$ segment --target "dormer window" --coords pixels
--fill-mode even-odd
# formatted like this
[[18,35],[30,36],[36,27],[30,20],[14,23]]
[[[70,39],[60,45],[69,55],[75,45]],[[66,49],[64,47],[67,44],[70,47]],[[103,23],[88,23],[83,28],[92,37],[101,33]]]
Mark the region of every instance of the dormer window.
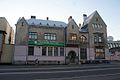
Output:
[[55,23],[54,26],[56,26]]
[[39,24],[42,25],[42,23]]
[[32,22],[32,25],[34,25],[34,22]]
[[63,26],[61,25],[60,25],[61,27]]
[[48,22],[47,25],[48,26],[49,26]]

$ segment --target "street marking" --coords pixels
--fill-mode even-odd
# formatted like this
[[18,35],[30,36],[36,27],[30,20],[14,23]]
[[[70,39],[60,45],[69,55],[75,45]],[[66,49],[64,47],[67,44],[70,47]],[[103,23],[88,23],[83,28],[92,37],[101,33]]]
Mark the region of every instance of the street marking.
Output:
[[54,78],[42,79],[33,79],[36,80],[61,80],[68,79],[66,80],[77,79],[89,77],[100,77],[109,76],[120,75],[120,73],[113,73],[115,74],[110,74],[98,75],[91,75],[85,76],[75,77],[71,77],[59,78]]
[[91,69],[79,70],[75,70],[63,71],[46,71],[34,72],[6,72],[0,73],[0,75],[6,75],[10,74],[8,75],[19,74],[19,75],[22,74],[34,74],[47,73],[63,73],[74,72],[78,72],[91,71],[103,70],[107,70],[114,69],[115,70],[116,69],[120,69],[120,68],[109,68],[103,69],[105,68],[101,69]]

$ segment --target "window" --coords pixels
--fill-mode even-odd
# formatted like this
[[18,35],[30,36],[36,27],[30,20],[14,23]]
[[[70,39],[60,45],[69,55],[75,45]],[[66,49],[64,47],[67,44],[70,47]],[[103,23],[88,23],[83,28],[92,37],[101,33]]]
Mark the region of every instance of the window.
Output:
[[97,24],[96,25],[95,23],[94,28],[97,28]]
[[104,52],[104,50],[99,48],[96,48],[95,51],[96,52],[100,53],[98,52]]
[[86,41],[86,37],[82,35],[80,38],[81,43],[82,42],[85,42]]
[[96,21],[98,21],[98,18],[96,18]]
[[87,59],[87,48],[80,48],[80,55],[81,59]]
[[48,26],[49,26],[48,22],[47,25]]
[[60,48],[60,56],[64,56],[64,48]]
[[46,47],[42,47],[42,56],[46,56]]
[[37,39],[37,32],[29,32],[29,39]]
[[95,28],[95,24],[92,24],[92,27]]
[[95,30],[98,30],[102,28],[102,25],[100,24],[93,23],[92,26]]
[[48,47],[48,56],[52,56],[52,47]]
[[58,47],[54,47],[54,56],[58,56]]
[[33,56],[34,54],[34,47],[28,47],[28,56]]
[[101,28],[104,26],[100,25]]
[[70,33],[70,40],[77,40],[77,34]]
[[21,26],[24,26],[24,22],[23,23],[22,21]]
[[96,33],[94,36],[94,40],[95,44],[96,42],[100,43],[105,41],[102,40],[104,40],[103,33]]
[[97,37],[95,35],[94,40],[94,42],[97,42]]
[[42,23],[39,24],[42,25]]
[[98,27],[100,30],[100,25],[98,23]]
[[72,38],[72,40],[76,40],[77,36],[75,35],[73,35]]
[[102,42],[102,37],[99,37],[99,42]]
[[54,26],[56,26],[55,23]]
[[56,40],[56,34],[54,33],[44,33],[44,39],[47,40]]
[[74,29],[74,25],[72,25],[72,29]]
[[96,48],[95,51],[95,58],[98,59],[104,59],[105,58],[104,49],[100,48]]

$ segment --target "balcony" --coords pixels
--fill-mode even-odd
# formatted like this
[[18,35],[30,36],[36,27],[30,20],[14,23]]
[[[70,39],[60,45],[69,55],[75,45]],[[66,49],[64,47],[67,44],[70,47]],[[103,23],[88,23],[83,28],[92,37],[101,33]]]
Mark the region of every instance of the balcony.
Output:
[[80,46],[83,47],[87,47],[89,43],[90,42],[80,42]]
[[103,42],[97,42],[93,44],[96,46],[105,46],[105,43]]
[[67,40],[66,42],[66,46],[71,47],[78,47],[80,43],[79,42],[78,40]]
[[67,40],[66,44],[72,44],[79,45],[80,44],[78,40]]

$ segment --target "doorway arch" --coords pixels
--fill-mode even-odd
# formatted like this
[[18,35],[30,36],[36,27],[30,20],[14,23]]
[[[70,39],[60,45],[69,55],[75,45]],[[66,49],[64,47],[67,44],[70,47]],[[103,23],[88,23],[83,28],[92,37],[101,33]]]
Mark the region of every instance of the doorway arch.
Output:
[[70,51],[68,54],[69,60],[70,58],[70,63],[75,63],[76,53],[75,51]]

